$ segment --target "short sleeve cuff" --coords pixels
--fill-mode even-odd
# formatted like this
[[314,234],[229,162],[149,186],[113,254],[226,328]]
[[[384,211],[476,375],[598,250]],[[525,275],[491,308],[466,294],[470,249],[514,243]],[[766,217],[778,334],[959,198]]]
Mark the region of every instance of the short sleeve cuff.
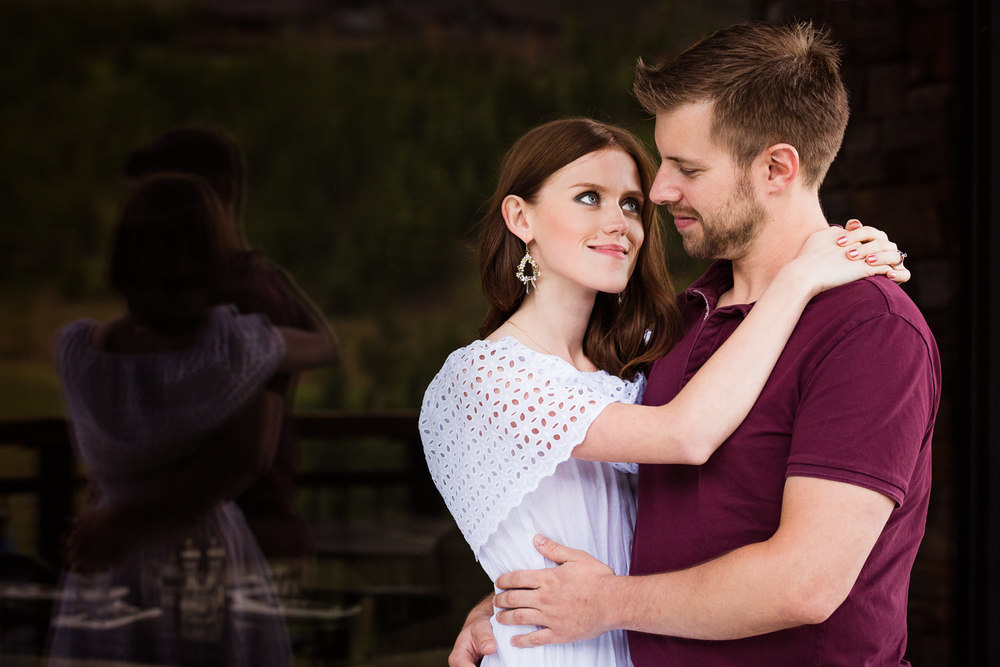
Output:
[[891,499],[897,507],[904,501],[906,490],[886,480],[862,472],[847,470],[826,466],[802,463],[791,463],[786,470],[786,478],[795,476],[817,478],[857,485],[880,493]]

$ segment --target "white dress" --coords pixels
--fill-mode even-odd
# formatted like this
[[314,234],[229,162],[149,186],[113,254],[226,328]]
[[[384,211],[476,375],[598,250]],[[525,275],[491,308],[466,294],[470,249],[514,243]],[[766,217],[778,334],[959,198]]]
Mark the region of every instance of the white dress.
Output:
[[[507,571],[555,566],[536,551],[531,540],[537,532],[573,548],[583,550],[609,565],[618,574],[627,575],[635,514],[633,475],[623,471],[634,467],[572,459],[571,454],[599,413],[611,402],[638,402],[644,385],[643,377],[632,383],[602,371],[583,373],[561,358],[532,351],[511,336],[496,342],[477,341],[452,353],[426,390],[419,425],[430,474],[476,557],[492,581]],[[482,662],[483,667],[525,665],[578,667],[630,664],[624,631],[614,631],[586,641],[521,649],[510,646],[510,637],[535,630],[535,626],[504,626],[493,620],[498,650]]]
[[[292,664],[291,646],[283,618],[250,616],[231,607],[235,595],[252,587],[253,596],[276,608],[277,602],[266,563],[235,502],[223,501],[187,523],[129,551],[106,572],[96,575],[97,587],[87,577],[65,572],[49,644],[50,656],[193,666],[278,667]],[[96,322],[80,319],[61,330],[58,345],[59,368],[76,448],[100,494],[99,506],[126,499],[149,483],[165,468],[177,465],[199,449],[212,446],[215,430],[256,396],[275,372],[284,352],[284,340],[262,315],[240,315],[231,305],[212,308],[198,344],[188,349],[159,353],[135,354],[100,351],[90,343]]]

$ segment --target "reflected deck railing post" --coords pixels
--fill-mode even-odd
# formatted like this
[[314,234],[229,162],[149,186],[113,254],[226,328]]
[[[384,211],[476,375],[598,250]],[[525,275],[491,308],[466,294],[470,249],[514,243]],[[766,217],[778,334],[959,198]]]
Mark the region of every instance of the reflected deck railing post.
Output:
[[[8,470],[0,469],[0,497],[20,494],[33,495],[38,499],[36,553],[55,569],[61,567],[61,545],[65,529],[75,510],[75,496],[84,480],[77,470],[66,421],[59,418],[47,419],[0,420],[0,447],[21,447],[38,451],[37,474],[27,476],[12,476]],[[406,447],[405,469],[367,472],[307,471],[300,475],[299,483],[302,488],[356,484],[373,485],[404,484],[408,490],[410,511],[417,514],[437,514],[441,504],[426,469],[419,436],[416,412],[379,413],[350,413],[317,411],[295,415],[298,437],[328,441],[333,445],[354,438],[377,437],[401,441]]]
[[75,463],[66,422],[62,418],[46,419],[12,420],[0,421],[0,447],[19,447],[38,450],[37,475],[13,477],[7,470],[0,470],[0,496],[19,495],[33,495],[37,497],[36,548],[38,556],[51,566],[58,567],[61,562],[61,544],[67,522],[73,513],[74,497],[78,483],[75,472]]

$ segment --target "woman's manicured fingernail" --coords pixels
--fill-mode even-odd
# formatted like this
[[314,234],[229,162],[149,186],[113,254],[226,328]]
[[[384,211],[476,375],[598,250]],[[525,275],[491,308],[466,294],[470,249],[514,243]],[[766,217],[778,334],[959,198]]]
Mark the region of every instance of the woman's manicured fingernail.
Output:
[[859,256],[859,250],[857,249],[852,249],[847,252],[848,257],[852,258],[853,259]]
[[877,262],[877,258],[878,259],[876,255],[870,255],[866,257],[866,262],[870,263],[868,264],[873,264]]
[[843,236],[842,236],[836,240],[837,244],[842,246],[846,243],[847,239],[847,235]]

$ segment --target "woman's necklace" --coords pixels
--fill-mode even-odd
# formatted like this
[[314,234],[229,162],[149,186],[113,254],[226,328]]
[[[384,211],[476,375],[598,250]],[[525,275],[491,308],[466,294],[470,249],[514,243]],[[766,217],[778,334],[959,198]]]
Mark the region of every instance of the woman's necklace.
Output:
[[508,319],[507,322],[523,333],[527,338],[545,353],[551,356],[559,356],[555,355],[546,348],[539,343],[526,331],[521,327],[515,323],[514,323],[512,319]]

